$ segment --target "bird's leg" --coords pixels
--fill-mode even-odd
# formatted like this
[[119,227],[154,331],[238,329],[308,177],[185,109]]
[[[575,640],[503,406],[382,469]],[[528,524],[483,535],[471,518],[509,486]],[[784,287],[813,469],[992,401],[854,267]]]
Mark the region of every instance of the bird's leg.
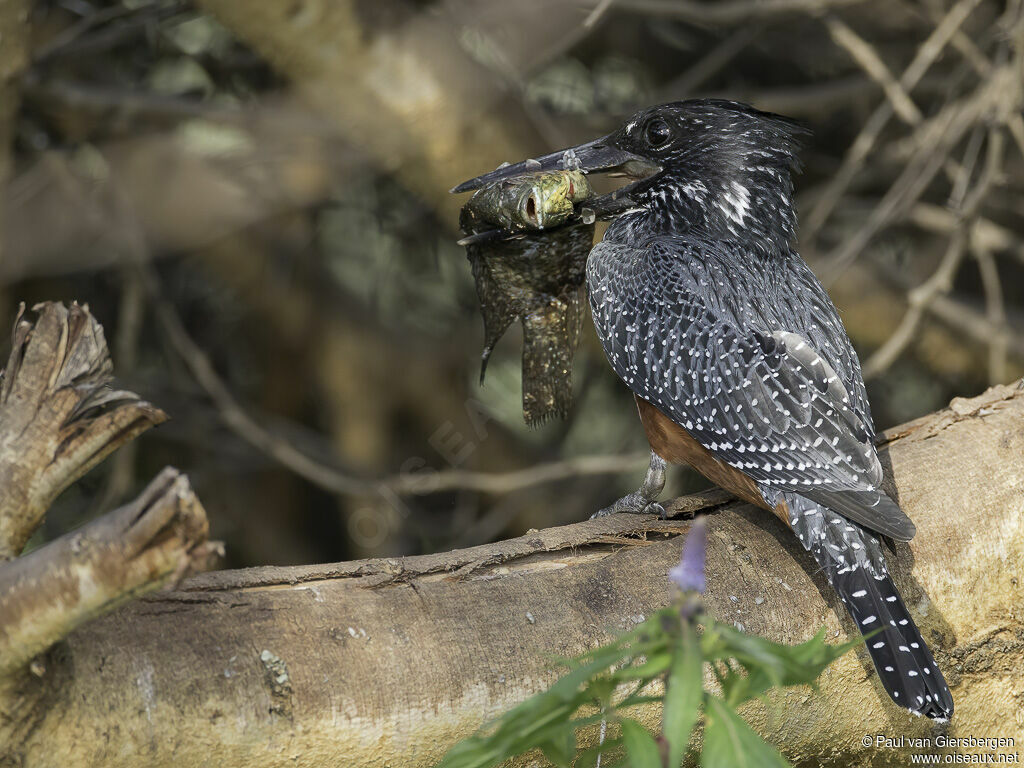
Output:
[[659,455],[652,451],[649,468],[639,489],[619,499],[608,507],[602,509],[592,515],[591,519],[619,512],[656,514],[663,519],[667,516],[664,507],[656,501],[665,486],[665,472],[667,464]]

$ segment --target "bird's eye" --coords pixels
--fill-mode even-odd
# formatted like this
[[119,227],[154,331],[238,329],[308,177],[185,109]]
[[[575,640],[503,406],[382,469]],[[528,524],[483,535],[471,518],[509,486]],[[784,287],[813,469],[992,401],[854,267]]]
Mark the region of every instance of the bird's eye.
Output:
[[643,135],[647,144],[653,148],[658,148],[666,144],[671,137],[671,129],[667,122],[661,118],[652,118],[644,127]]

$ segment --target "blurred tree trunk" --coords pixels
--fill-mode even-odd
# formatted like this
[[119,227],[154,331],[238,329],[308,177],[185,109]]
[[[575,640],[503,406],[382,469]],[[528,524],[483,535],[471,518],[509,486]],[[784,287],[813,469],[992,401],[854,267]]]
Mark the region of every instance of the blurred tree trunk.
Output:
[[6,182],[9,171],[10,144],[15,132],[15,120],[19,106],[19,93],[18,80],[27,62],[29,38],[28,14],[31,3],[27,0],[5,0],[0,6],[0,185]]
[[[4,199],[4,193],[10,173],[11,144],[15,134],[16,122],[20,102],[18,80],[27,62],[30,29],[28,24],[29,0],[4,0],[0,5],[0,200]],[[4,205],[0,204],[0,263],[4,261],[6,236]],[[0,316],[7,316],[5,294],[0,291]]]
[[[290,223],[282,216],[236,233],[196,252],[194,260],[203,273],[231,288],[268,330],[262,337],[279,361],[284,354],[296,356],[295,366],[268,365],[268,381],[276,375],[289,396],[311,399],[321,408],[337,455],[356,472],[372,473],[374,467],[388,466],[389,458],[400,452],[403,433],[393,428],[398,413],[413,431],[427,434],[433,451],[447,439],[455,440],[451,453],[473,447],[475,460],[485,465],[507,466],[521,461],[510,438],[501,429],[486,429],[486,441],[479,439],[485,418],[467,398],[464,382],[450,375],[459,368],[443,357],[449,352],[423,342],[423,336],[396,334],[344,303],[343,296],[313,284],[319,274],[291,274],[287,280],[267,279],[273,272],[273,246],[284,240],[283,232],[304,229],[303,214],[292,214]],[[372,510],[375,527],[348,541],[352,557],[370,557],[383,552],[401,551],[409,545],[404,537],[414,535],[403,523],[407,508],[386,495],[374,493],[365,497],[343,496],[337,500],[343,515],[357,509],[359,519],[369,521],[363,510]],[[266,527],[252,526],[246,509],[245,535],[268,540]],[[281,507],[267,523],[286,525],[289,511]],[[273,398],[274,413],[288,412],[282,395]],[[296,387],[293,370],[309,371],[302,387]],[[417,470],[427,460],[411,456]],[[447,452],[437,454],[450,462]]]
[[[671,599],[666,574],[678,558],[687,521],[616,515],[484,546],[433,555],[291,568],[261,568],[201,575],[172,591],[142,599],[73,632],[43,657],[45,672],[22,683],[3,728],[20,723],[18,741],[4,739],[6,763],[28,766],[158,766],[433,765],[452,743],[553,680],[552,657],[578,653],[635,624]],[[975,399],[955,399],[949,408],[885,433],[882,455],[892,491],[919,528],[917,537],[892,557],[894,576],[949,682],[958,706],[949,735],[1024,737],[1019,716],[1020,670],[1024,664],[1024,607],[1020,583],[1024,544],[1024,387],[1020,384],[992,389]],[[669,506],[675,514],[709,511],[708,607],[720,619],[742,623],[747,631],[790,643],[806,639],[823,625],[837,642],[854,630],[840,604],[793,537],[769,515],[715,493],[679,499]],[[935,725],[891,705],[863,651],[845,656],[824,674],[820,693],[791,689],[745,712],[757,729],[799,765],[819,765],[823,759],[849,765],[892,764],[904,754],[861,746],[866,734],[929,736]]]
[[[506,88],[499,78],[468,55],[456,24],[430,13],[417,13],[414,6],[395,3],[390,7],[408,10],[405,20],[387,29],[371,29],[363,13],[371,6],[347,0],[330,3],[272,0],[255,4],[241,0],[200,0],[197,4],[250,44],[291,82],[308,103],[331,119],[342,137],[370,150],[380,168],[397,174],[404,184],[423,199],[432,203],[448,221],[456,221],[460,202],[445,191],[456,184],[504,161],[522,158],[541,146],[537,132],[521,109],[506,105],[495,109]],[[536,6],[532,26],[536,28],[536,12],[543,13],[544,23],[536,35],[541,38],[568,38],[579,31],[585,12],[566,3]],[[529,18],[529,8],[516,11],[516,17]]]

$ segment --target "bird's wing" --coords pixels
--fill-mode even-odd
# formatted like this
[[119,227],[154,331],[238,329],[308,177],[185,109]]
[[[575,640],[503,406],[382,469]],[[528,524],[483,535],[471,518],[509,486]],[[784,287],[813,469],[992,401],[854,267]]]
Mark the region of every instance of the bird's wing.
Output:
[[875,531],[906,541],[914,535],[914,524],[880,488],[883,473],[872,440],[873,431],[856,409],[839,375],[807,339],[787,328],[757,328],[743,322],[742,316],[719,303],[724,291],[709,292],[700,280],[717,279],[705,253],[693,259],[676,249],[668,260],[647,248],[644,252],[619,252],[621,273],[613,281],[589,280],[595,323],[611,365],[631,389],[678,423],[718,458],[744,472],[768,490],[797,492]]
[[780,293],[799,299],[787,303],[790,308],[788,315],[790,329],[804,337],[819,354],[831,363],[848,393],[851,401],[851,408],[858,414],[868,431],[874,436],[874,427],[859,360],[829,295],[802,258],[794,257],[784,261],[779,277]]

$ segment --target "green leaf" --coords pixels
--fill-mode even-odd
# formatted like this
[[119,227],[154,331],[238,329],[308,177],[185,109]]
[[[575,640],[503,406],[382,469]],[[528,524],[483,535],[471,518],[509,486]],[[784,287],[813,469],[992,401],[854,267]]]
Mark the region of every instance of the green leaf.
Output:
[[[539,748],[557,765],[569,765],[573,759],[577,729],[598,723],[606,710],[609,720],[618,720],[614,710],[663,699],[643,692],[650,681],[667,674],[663,725],[668,741],[660,746],[648,735],[626,725],[621,742],[628,731],[633,744],[629,756],[634,765],[646,766],[652,743],[658,756],[672,759],[671,768],[677,768],[685,752],[702,700],[717,701],[742,727],[746,727],[729,706],[762,695],[774,685],[813,684],[826,666],[861,640],[838,646],[826,645],[823,632],[799,646],[785,646],[739,632],[733,627],[700,617],[705,630],[698,638],[692,623],[685,628],[674,608],[659,611],[628,635],[564,663],[568,670],[551,688],[519,704],[473,736],[455,745],[442,761],[443,768],[493,768],[513,756]],[[709,661],[722,686],[725,700],[703,698],[701,674],[703,661]],[[612,707],[612,693],[624,684],[631,690]],[[729,733],[731,725],[719,713],[717,728]],[[596,705],[599,712],[574,719],[583,707],[591,713]],[[596,760],[596,750],[583,752]],[[679,683],[689,677],[690,685]]]
[[561,696],[552,694],[550,690],[530,698],[513,708],[494,723],[484,727],[475,735],[455,745],[444,757],[439,765],[445,768],[487,768],[497,765],[508,758],[556,740],[575,711],[585,702],[581,695],[578,700],[566,700]]
[[580,687],[590,679],[595,677],[609,665],[603,662],[595,661],[573,669],[554,683],[543,695],[549,695],[565,701],[569,701],[578,695]]
[[623,741],[621,737],[607,738],[603,744],[592,746],[580,752],[574,764],[574,768],[595,768],[598,756],[600,755],[602,759],[602,766],[605,767],[609,765],[609,756],[614,754]]
[[663,719],[663,730],[669,744],[668,768],[678,768],[687,750],[690,737],[699,713],[699,706],[703,699],[703,659],[694,627],[687,622],[683,622],[681,634],[675,648],[670,672],[666,682],[666,690]]
[[625,680],[644,678],[651,678],[660,675],[669,669],[672,659],[671,653],[663,652],[648,657],[644,662],[635,666],[626,667],[620,670],[615,673],[616,677]]
[[662,768],[661,757],[656,740],[637,721],[629,719],[621,720],[622,736],[630,762],[631,768]]
[[706,722],[701,757],[701,768],[788,768],[788,764],[777,750],[768,744],[734,711],[718,697],[707,696]]
[[604,706],[610,704],[613,695],[618,685],[618,681],[607,675],[602,676],[591,679],[583,690],[583,697],[592,703],[597,702]]
[[548,760],[560,768],[571,768],[576,749],[576,741],[573,727],[568,727],[561,730],[550,740],[540,744],[541,749]]
[[616,704],[616,709],[623,709],[631,706],[647,704],[662,704],[664,699],[662,695],[641,695],[631,695]]
[[813,686],[823,670],[833,661],[863,641],[859,638],[844,644],[830,645],[824,642],[824,629],[804,643],[794,646],[775,643],[763,638],[743,633],[728,625],[716,624],[715,631],[720,635],[722,642],[717,651],[717,658],[725,659],[732,658],[739,662],[749,673],[747,677],[737,677],[729,682],[726,699],[734,706],[764,693],[772,686],[780,687],[805,684]]

